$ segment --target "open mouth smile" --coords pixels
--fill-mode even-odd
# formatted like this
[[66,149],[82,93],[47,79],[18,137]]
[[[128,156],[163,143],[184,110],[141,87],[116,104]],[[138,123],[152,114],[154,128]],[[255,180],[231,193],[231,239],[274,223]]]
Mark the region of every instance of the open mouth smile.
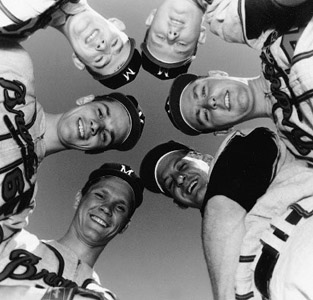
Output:
[[98,217],[94,215],[91,215],[91,219],[103,227],[106,228],[109,226],[105,221]]
[[80,118],[78,121],[78,129],[80,138],[82,138],[82,140],[85,136],[85,132],[82,121]]
[[196,179],[192,181],[189,186],[187,190],[188,194],[191,194],[197,185],[198,181],[197,179]]
[[98,30],[96,29],[94,30],[93,30],[91,34],[87,37],[85,41],[86,43],[87,44],[93,41],[97,35],[98,34]]
[[230,99],[229,92],[227,91],[224,98],[225,107],[229,110],[230,110]]

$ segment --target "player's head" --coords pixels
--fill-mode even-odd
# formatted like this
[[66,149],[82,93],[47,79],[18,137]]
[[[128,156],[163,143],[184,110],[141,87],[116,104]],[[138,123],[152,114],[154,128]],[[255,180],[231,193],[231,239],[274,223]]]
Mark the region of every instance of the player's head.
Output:
[[210,76],[199,76],[192,74],[183,74],[177,77],[173,82],[165,105],[165,109],[170,119],[174,126],[187,135],[198,135],[204,133],[227,130],[233,126],[249,119],[253,118],[253,97],[249,86],[244,78],[228,77],[226,73],[218,71]]
[[57,125],[57,133],[59,141],[65,148],[83,150],[87,153],[93,154],[100,153],[106,150],[115,149],[122,151],[126,151],[132,149],[139,140],[145,124],[145,117],[136,99],[132,96],[119,93],[112,93],[108,95],[98,96],[91,102],[78,106],[63,114],[60,118]]
[[160,79],[164,80],[174,78],[180,74],[186,73],[192,61],[196,55],[198,45],[204,43],[206,38],[206,29],[203,23],[204,17],[204,13],[206,9],[206,2],[203,1],[204,4],[199,4],[200,1],[192,0],[164,0],[160,6],[151,12],[146,21],[147,29],[143,43],[141,44],[142,54],[142,65],[144,69]]
[[75,203],[76,208],[77,208],[73,223],[76,230],[83,239],[94,245],[104,245],[117,235],[116,234],[121,233],[126,229],[129,222],[136,209],[140,206],[143,200],[143,191],[144,187],[140,179],[132,169],[128,165],[117,163],[105,163],[99,168],[91,172],[87,181],[82,190],[77,193]]
[[174,141],[169,141],[153,148],[147,153],[142,161],[140,168],[140,175],[147,189],[154,193],[161,193],[169,197],[174,199],[174,203],[183,208],[192,207],[197,208],[201,208],[206,189],[209,179],[209,171],[212,159],[212,155],[202,154],[184,145]]
[[115,18],[107,19],[100,15],[90,7],[86,6],[84,10],[69,17],[63,30],[71,45],[74,51],[73,56],[73,61],[76,67],[81,70],[85,69],[97,80],[104,85],[112,89],[118,88],[134,80],[138,73],[141,65],[141,57],[139,52],[135,47],[135,43],[134,39],[128,37],[125,33],[125,25],[122,21]]

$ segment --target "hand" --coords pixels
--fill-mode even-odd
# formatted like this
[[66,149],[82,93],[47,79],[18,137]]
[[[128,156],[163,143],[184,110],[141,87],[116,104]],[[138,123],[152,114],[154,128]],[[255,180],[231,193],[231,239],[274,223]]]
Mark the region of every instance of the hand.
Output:
[[75,101],[77,106],[83,105],[92,101],[96,98],[95,97],[93,94],[91,94],[80,98]]
[[105,300],[118,300],[117,296],[109,290],[105,288],[94,282],[89,284],[88,284],[86,288],[89,290],[91,290],[102,294],[105,298]]

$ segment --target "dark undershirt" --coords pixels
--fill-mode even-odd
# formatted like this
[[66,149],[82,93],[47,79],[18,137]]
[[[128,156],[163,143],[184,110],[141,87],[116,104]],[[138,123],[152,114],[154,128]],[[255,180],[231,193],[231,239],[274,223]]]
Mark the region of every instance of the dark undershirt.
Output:
[[245,136],[236,136],[232,138],[218,158],[213,168],[204,201],[201,211],[202,215],[205,207],[210,198],[216,195],[222,195],[227,197],[238,203],[248,212],[254,205],[259,197],[263,195],[271,182],[273,170],[273,166],[278,153],[278,149],[274,139],[273,134],[269,129],[263,128],[257,128],[249,134]]
[[[286,7],[279,4],[274,0],[246,0],[245,3],[246,29],[246,34],[248,39],[254,39],[259,37],[262,33],[269,29],[275,29],[280,32],[285,32],[291,27],[292,27],[295,21],[296,12],[298,8],[292,7]],[[239,10],[241,6],[239,4],[238,8]],[[241,15],[240,11],[238,15]]]

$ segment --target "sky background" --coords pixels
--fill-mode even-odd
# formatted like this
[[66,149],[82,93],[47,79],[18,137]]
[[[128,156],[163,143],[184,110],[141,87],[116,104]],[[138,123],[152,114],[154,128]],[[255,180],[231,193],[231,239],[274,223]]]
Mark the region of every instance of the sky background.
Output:
[[[152,300],[212,300],[211,288],[201,245],[201,214],[197,209],[179,210],[168,198],[145,191],[143,204],[136,212],[128,229],[125,233],[116,237],[105,249],[97,262],[96,269],[104,286],[112,290],[123,300],[147,299]],[[172,80],[160,81],[142,69],[136,80],[117,91],[135,96],[144,110],[146,117],[146,125],[141,139],[133,150],[126,152],[111,151],[96,155],[87,155],[78,151],[64,151],[46,158],[41,165],[39,171],[39,190],[37,196],[37,207],[30,220],[29,230],[44,239],[58,239],[67,229],[74,213],[73,207],[74,197],[78,189],[82,187],[91,171],[106,162],[117,162],[129,164],[138,172],[141,160],[147,151],[158,144],[172,139],[194,147],[202,152],[214,154],[224,137],[217,137],[211,134],[194,137],[185,136],[172,126],[164,111],[164,105]],[[54,29],[45,29],[36,33],[23,44],[32,57],[35,71],[37,98],[47,112],[58,113],[68,110],[75,105],[75,100],[84,95],[93,94],[98,95],[113,92],[95,81],[86,73],[76,69],[72,63],[71,56],[72,52],[66,38]],[[228,44],[208,32],[206,44],[199,47],[196,59],[188,72],[204,75],[209,70],[223,70],[234,76],[252,77],[258,75],[260,63],[258,53],[242,45]],[[138,49],[145,33],[145,20],[151,10],[159,5],[163,0],[88,0],[91,6],[106,17],[117,17],[125,22],[128,35],[136,39]],[[260,119],[256,122],[248,122],[241,126],[267,125],[267,121]]]

